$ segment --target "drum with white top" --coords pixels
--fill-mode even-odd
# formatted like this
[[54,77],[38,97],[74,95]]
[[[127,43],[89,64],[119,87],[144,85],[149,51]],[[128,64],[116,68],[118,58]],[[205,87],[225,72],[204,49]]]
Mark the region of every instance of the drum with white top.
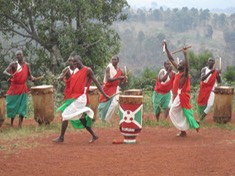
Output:
[[213,118],[215,122],[220,123],[226,123],[230,121],[232,116],[232,104],[234,92],[234,88],[233,87],[223,86],[217,86],[219,87],[215,87],[214,91],[215,95],[214,113],[214,117]]
[[89,87],[88,96],[90,107],[94,112],[94,119],[95,121],[98,117],[98,113],[99,97],[99,92],[97,87],[95,86],[91,86]]
[[44,124],[50,124],[51,120],[52,122],[54,118],[54,90],[52,85],[39,85],[41,86],[37,86],[31,87],[31,93],[33,102],[34,112],[34,117],[35,121],[39,123],[39,125]]
[[136,138],[140,132],[142,128],[142,124],[143,104],[143,96],[133,95],[120,95],[119,100],[119,113],[120,119],[119,123],[120,129],[121,132],[124,137],[124,143],[136,143]]

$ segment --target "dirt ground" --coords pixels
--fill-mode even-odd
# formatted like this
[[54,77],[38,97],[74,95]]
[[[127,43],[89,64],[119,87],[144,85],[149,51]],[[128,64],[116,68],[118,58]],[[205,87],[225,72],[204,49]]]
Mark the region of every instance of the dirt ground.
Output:
[[[118,124],[108,128],[93,128],[100,138],[92,144],[88,143],[90,136],[85,130],[73,131],[67,131],[64,143],[58,144],[53,143],[51,140],[56,137],[58,134],[37,138],[29,138],[20,142],[30,145],[30,147],[18,148],[10,151],[0,150],[0,176],[18,176],[22,175],[29,176],[63,176],[67,175],[74,176],[88,176],[93,175],[98,176],[126,176],[130,175],[135,176],[197,176],[206,176],[210,175],[217,176],[231,176],[235,175],[235,131],[222,128],[213,128],[207,127],[201,128],[199,134],[194,130],[188,130],[188,136],[184,138],[176,137],[178,131],[173,126],[169,127],[144,127],[138,137],[136,144],[112,144],[113,139],[122,140],[123,138],[119,131]],[[210,124],[214,123],[211,115],[205,120]],[[235,125],[235,114],[233,114],[232,120],[229,124]],[[23,125],[27,126],[27,118]],[[154,117],[144,117],[148,119]],[[2,142],[0,138],[0,147]]]

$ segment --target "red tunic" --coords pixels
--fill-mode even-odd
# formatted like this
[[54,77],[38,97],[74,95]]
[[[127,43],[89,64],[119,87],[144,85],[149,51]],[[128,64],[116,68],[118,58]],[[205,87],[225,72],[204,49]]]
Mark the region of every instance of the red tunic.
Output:
[[[90,79],[86,86],[86,81],[89,67],[84,67],[83,68],[76,72],[75,74],[71,75],[70,79],[69,90],[67,92],[67,98],[74,98],[76,99],[83,94],[86,93],[86,95],[88,91],[90,86],[91,81]],[[86,92],[85,91],[85,87],[87,87],[87,88]]]
[[[113,82],[108,82],[104,83],[103,88],[104,92],[109,96],[111,96],[116,93],[117,88],[120,82],[119,78],[118,80],[112,81]],[[121,76],[122,74],[122,72],[120,68],[117,70],[117,74],[112,78],[116,78]],[[102,93],[100,96],[100,102],[104,102],[108,100],[103,96],[103,95]]]
[[[192,107],[190,103],[190,81],[189,77],[188,77],[181,90],[181,93],[179,95],[180,99],[180,103],[182,108],[191,109]],[[181,73],[177,73],[174,80],[173,87],[173,98],[174,100],[178,93],[180,79],[183,73],[183,72]]]
[[208,81],[208,82],[201,81],[200,86],[199,94],[198,97],[197,102],[199,106],[206,106],[211,92],[213,88],[216,81],[217,73],[217,71],[214,71],[210,77]]
[[26,83],[26,82],[28,78],[28,73],[29,71],[28,66],[25,62],[23,66],[22,65],[22,70],[19,72],[15,72],[13,76],[10,80],[11,82],[10,87],[7,92],[6,94],[9,95],[19,95],[23,93],[28,93],[28,89]]
[[175,77],[175,75],[173,72],[172,75],[169,81],[164,84],[162,84],[159,80],[159,78],[157,79],[155,87],[155,91],[158,93],[165,94],[169,92],[171,89],[172,91],[173,86],[173,82]]

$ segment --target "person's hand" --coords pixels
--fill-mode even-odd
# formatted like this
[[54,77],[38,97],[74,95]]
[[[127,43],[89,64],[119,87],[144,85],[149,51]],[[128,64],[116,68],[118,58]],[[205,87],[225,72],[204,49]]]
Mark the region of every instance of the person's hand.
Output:
[[32,76],[31,77],[31,81],[34,82],[36,81],[36,78]]
[[173,68],[171,67],[173,66],[169,66],[167,70],[169,72],[171,72]]
[[187,54],[187,47],[184,47],[183,49],[183,53],[186,54]]
[[216,69],[213,69],[208,73],[212,74],[215,70]]
[[167,45],[166,40],[163,40],[163,46],[164,44],[166,49],[167,47]]
[[112,98],[106,94],[105,93],[105,97],[108,101],[109,100]]
[[222,73],[221,69],[220,68],[219,70],[216,71],[220,74]]
[[121,80],[125,79],[125,76],[120,76],[119,79]]

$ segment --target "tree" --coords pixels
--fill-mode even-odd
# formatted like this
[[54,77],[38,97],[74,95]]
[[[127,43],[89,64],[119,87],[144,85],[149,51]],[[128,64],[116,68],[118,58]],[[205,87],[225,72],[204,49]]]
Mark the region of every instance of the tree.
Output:
[[[16,1],[0,0],[1,5],[0,8],[0,31],[4,34],[5,40],[9,39],[15,36],[20,36],[23,40],[22,44],[24,45],[23,49],[28,50],[27,46],[38,51],[33,54],[39,54],[46,57],[47,65],[48,68],[55,68],[55,73],[58,69],[56,70],[72,51],[75,51],[81,55],[84,59],[85,64],[92,66],[101,66],[107,62],[112,54],[116,54],[119,50],[120,46],[119,35],[112,29],[110,27],[114,21],[121,20],[125,20],[127,16],[121,12],[123,9],[128,7],[127,0],[121,0],[111,1],[103,0],[70,0],[66,1],[62,0],[20,0]],[[16,49],[20,46],[16,43],[19,41],[12,41]]]

